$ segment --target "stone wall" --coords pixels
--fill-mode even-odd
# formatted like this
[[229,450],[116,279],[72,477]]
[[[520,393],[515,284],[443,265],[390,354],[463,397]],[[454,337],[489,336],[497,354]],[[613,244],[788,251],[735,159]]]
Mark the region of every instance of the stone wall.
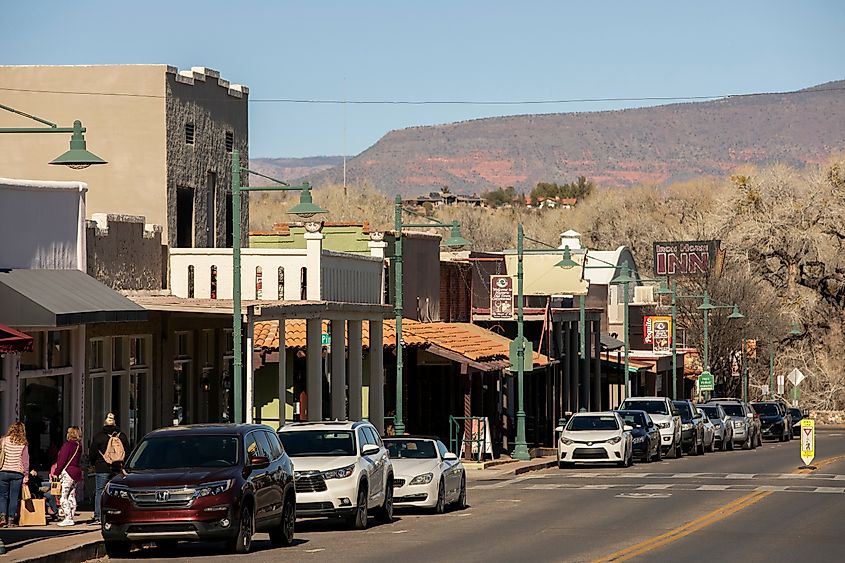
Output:
[[810,410],[810,418],[815,420],[816,425],[820,426],[827,425],[845,425],[845,411],[815,410]]
[[86,221],[87,269],[88,274],[115,290],[160,290],[166,286],[167,272],[167,247],[162,244],[162,226],[145,224],[145,217],[126,215],[104,214],[93,214],[93,220]]

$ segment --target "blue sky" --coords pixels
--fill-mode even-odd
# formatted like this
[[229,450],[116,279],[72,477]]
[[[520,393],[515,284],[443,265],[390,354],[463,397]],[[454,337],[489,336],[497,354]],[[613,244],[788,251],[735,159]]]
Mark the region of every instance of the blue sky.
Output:
[[142,2],[4,0],[0,28],[0,64],[167,63],[183,69],[202,65],[220,70],[224,79],[250,86],[250,156],[357,155],[393,129],[501,115],[601,110],[646,105],[642,102],[589,102],[549,105],[411,105],[303,104],[259,102],[268,99],[344,100],[519,101],[600,98],[678,97],[793,90],[845,77],[845,1],[823,1],[562,1],[322,1],[146,0]]

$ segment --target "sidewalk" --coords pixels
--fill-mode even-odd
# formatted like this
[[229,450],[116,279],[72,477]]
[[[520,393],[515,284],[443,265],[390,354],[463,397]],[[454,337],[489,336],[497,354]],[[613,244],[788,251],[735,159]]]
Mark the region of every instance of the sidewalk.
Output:
[[527,461],[519,461],[506,458],[483,463],[464,463],[468,479],[472,480],[491,479],[511,477],[523,474],[528,472],[540,470],[557,466],[557,460],[556,456],[540,456]]
[[104,552],[102,545],[102,537],[98,526],[86,524],[92,517],[92,512],[82,512],[77,514],[77,525],[70,527],[60,527],[53,523],[46,526],[31,526],[0,529],[0,535],[7,553],[0,557],[0,562],[13,562],[26,561],[44,563],[51,562],[77,562],[102,556]]

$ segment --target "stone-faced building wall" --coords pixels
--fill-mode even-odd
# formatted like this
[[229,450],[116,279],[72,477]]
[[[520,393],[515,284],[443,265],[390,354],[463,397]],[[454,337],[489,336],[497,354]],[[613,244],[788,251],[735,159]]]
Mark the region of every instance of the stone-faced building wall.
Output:
[[[166,79],[167,183],[168,244],[172,247],[231,247],[231,158],[233,149],[240,151],[241,166],[248,166],[248,87],[233,85],[221,78],[218,71],[202,67],[194,67],[189,71],[178,71],[173,67],[168,67]],[[245,242],[248,222],[248,197],[245,192],[242,196],[241,224]],[[248,175],[241,174],[241,185],[248,185]]]
[[162,244],[162,226],[145,224],[144,217],[125,215],[103,214],[93,214],[93,220],[86,221],[87,273],[102,283],[117,290],[161,290],[166,286],[167,274],[167,247]]

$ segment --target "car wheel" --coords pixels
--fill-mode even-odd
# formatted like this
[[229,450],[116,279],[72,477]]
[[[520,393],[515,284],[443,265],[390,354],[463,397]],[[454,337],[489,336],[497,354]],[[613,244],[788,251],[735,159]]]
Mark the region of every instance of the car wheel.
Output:
[[762,439],[761,434],[758,434],[757,437],[756,447],[762,447]]
[[393,478],[391,475],[387,481],[383,505],[376,510],[376,518],[379,523],[388,524],[393,522],[393,511],[394,507],[393,502]]
[[561,469],[565,469],[570,468],[573,466],[572,462],[562,461],[560,461],[558,465],[560,470]]
[[680,459],[682,456],[682,446],[679,442],[674,445],[674,456],[672,456],[676,459]]
[[715,437],[713,437],[710,442],[705,448],[706,452],[711,453],[715,451]]
[[250,505],[245,505],[241,511],[239,522],[237,535],[229,542],[229,551],[240,554],[248,553],[251,547],[252,537],[254,533],[254,524],[253,513]]
[[726,447],[727,451],[733,451],[735,445],[733,440],[733,436],[731,434],[730,438],[726,439]]
[[750,450],[752,445],[752,440],[750,435],[748,435],[745,441],[742,446],[743,451],[744,450]]
[[467,506],[466,483],[466,479],[465,475],[462,475],[459,496],[457,500],[454,505],[456,509],[461,510],[465,509]]
[[439,514],[443,514],[445,511],[446,502],[445,504],[445,485],[443,480],[441,479],[438,486],[437,497],[437,502],[434,508],[435,513]]
[[296,520],[295,503],[291,495],[288,495],[284,504],[281,522],[276,528],[272,529],[269,533],[271,544],[275,546],[287,547],[293,544],[294,536],[295,518]]
[[123,558],[129,555],[131,548],[131,543],[127,541],[105,541],[104,544],[106,553],[111,559],[118,558]]
[[366,529],[368,522],[368,507],[367,509],[368,500],[367,487],[365,483],[360,483],[356,508],[349,520],[349,526],[354,529],[361,530]]
[[654,457],[654,461],[658,462],[662,461],[662,447],[660,443],[658,443],[658,447],[656,448],[656,452]]

